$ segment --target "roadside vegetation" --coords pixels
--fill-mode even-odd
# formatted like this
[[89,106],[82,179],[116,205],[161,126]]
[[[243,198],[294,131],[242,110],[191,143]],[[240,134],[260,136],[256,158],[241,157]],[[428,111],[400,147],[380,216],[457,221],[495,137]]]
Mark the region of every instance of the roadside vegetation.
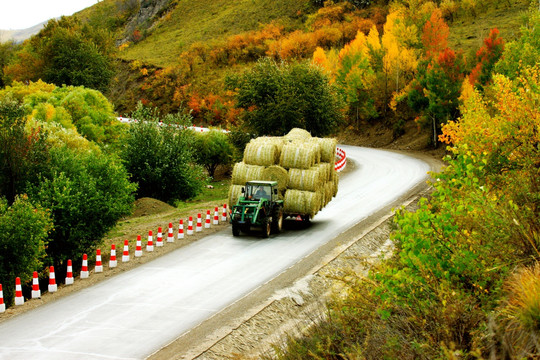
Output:
[[[421,199],[415,212],[398,210],[395,217],[396,229],[391,236],[397,247],[393,255],[374,268],[365,277],[350,271],[341,279],[345,287],[328,304],[327,317],[300,337],[290,337],[285,346],[275,346],[275,359],[315,358],[320,359],[379,359],[383,358],[426,359],[444,358],[449,359],[531,359],[539,356],[540,312],[540,269],[539,178],[540,151],[539,144],[540,63],[538,64],[539,14],[537,9],[531,9],[528,24],[522,28],[522,36],[503,48],[496,34],[492,32],[478,52],[479,64],[457,90],[459,118],[443,124],[438,140],[449,145],[449,154],[445,159],[447,166],[441,173],[432,175],[433,192],[428,199]],[[438,71],[449,51],[440,48],[439,55],[426,71]],[[493,52],[501,52],[497,60],[493,59]],[[536,60],[527,60],[533,54]]]

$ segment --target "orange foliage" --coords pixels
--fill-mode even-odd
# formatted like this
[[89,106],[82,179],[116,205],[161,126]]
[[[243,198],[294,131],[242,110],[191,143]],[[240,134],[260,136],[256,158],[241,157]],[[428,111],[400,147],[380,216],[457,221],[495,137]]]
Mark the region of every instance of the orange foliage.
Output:
[[275,58],[288,59],[296,59],[309,56],[313,53],[317,45],[317,40],[313,33],[305,33],[300,30],[298,30],[291,33],[286,37],[281,40],[276,41],[269,44],[269,48],[267,54]]
[[443,19],[441,10],[435,9],[432,13],[430,18],[424,26],[422,36],[422,41],[425,51],[425,55],[429,58],[440,52],[448,46],[448,42],[449,28]]
[[484,40],[484,45],[476,52],[476,58],[478,62],[471,72],[469,79],[472,85],[479,84],[485,85],[489,80],[491,76],[491,71],[493,66],[502,55],[504,48],[504,40],[499,37],[499,32],[497,28],[493,28],[490,32],[489,36]]

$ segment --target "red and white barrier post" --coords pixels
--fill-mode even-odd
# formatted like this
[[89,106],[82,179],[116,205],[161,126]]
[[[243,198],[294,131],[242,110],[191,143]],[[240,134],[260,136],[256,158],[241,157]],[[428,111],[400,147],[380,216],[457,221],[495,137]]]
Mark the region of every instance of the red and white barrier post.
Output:
[[50,266],[49,273],[49,279],[48,292],[52,293],[57,291],[57,286],[55,278],[55,275],[54,266]]
[[196,232],[201,232],[202,230],[202,216],[200,212],[199,214],[198,212],[197,217]]
[[141,257],[142,255],[142,250],[141,237],[142,236],[138,235],[137,236],[136,244],[135,257]]
[[122,262],[128,262],[130,259],[129,248],[129,244],[127,239],[125,239],[124,244],[123,251]]
[[188,224],[187,235],[193,235],[193,219],[191,215],[188,220]]
[[95,273],[98,273],[103,272],[103,268],[101,256],[101,251],[102,250],[98,249],[96,251],[96,258]]
[[66,285],[70,285],[74,283],[74,281],[72,269],[72,261],[70,258],[67,262],[67,270],[66,274],[65,283]]
[[153,235],[151,229],[148,234],[148,240],[147,244],[146,251],[151,252],[154,250],[153,239]]
[[162,227],[158,227],[158,232],[157,236],[156,245],[157,247],[161,247],[163,246],[163,242]]
[[24,303],[24,298],[22,292],[22,288],[21,284],[20,277],[16,277],[16,290],[15,301],[15,305],[23,305]]
[[213,221],[213,225],[218,225],[219,223],[219,210],[217,206],[216,205],[214,212]]
[[178,241],[179,240],[184,238],[184,229],[183,220],[181,219],[180,218],[179,223],[178,237]]
[[3,293],[2,284],[0,284],[0,313],[6,312],[5,311],[5,305],[3,297]]
[[80,278],[82,279],[90,277],[89,276],[88,263],[87,254],[83,254],[82,266],[80,274]]
[[338,147],[336,149],[336,155],[338,158],[338,159],[335,163],[335,171],[339,172],[343,170],[346,166],[347,162],[346,152],[342,149]]
[[32,299],[39,298],[41,297],[41,292],[39,286],[39,280],[37,271],[34,271],[33,274],[32,292],[31,297],[32,295]]
[[109,263],[109,268],[115,268],[117,265],[116,251],[115,244],[111,244],[110,258]]
[[227,222],[227,204],[224,204],[223,207],[222,217],[221,220],[225,222],[226,220]]
[[210,210],[207,210],[205,222],[205,228],[207,228],[207,229],[211,227],[211,221]]
[[174,242],[174,235],[173,224],[171,223],[169,223],[167,239],[167,242],[170,243]]

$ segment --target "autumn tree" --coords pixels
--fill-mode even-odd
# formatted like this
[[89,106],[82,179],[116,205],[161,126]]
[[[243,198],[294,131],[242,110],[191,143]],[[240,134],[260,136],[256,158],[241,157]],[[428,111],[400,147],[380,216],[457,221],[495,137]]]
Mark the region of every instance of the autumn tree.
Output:
[[[366,36],[359,31],[355,39],[341,50],[339,54],[339,61],[336,72],[336,81],[347,104],[349,109],[349,118],[354,120],[358,128],[360,120],[367,120],[379,116],[375,105],[375,101],[372,96],[373,86],[375,79],[375,73],[370,63],[371,58]],[[374,27],[371,31],[376,31]]]
[[504,49],[504,40],[499,36],[499,32],[497,28],[493,28],[490,32],[489,36],[484,40],[484,45],[477,51],[476,56],[477,64],[470,73],[469,80],[472,84],[477,86],[481,89],[490,82],[495,64],[502,56]]
[[408,47],[405,40],[409,33],[417,33],[414,25],[407,26],[404,16],[399,10],[393,12],[388,15],[386,24],[384,26],[384,33],[381,39],[382,50],[384,54],[382,60],[382,73],[384,81],[384,111],[385,113],[391,101],[400,95],[403,89],[411,82],[414,77],[418,63],[417,56],[413,48]]
[[456,119],[459,115],[459,99],[461,87],[464,76],[464,60],[461,53],[455,53],[452,49],[446,48],[444,51],[440,52],[437,58],[430,61],[424,61],[419,67],[418,76],[412,84],[411,89],[408,94],[408,104],[413,109],[421,114],[418,120],[420,124],[427,128],[430,128],[432,133],[431,142],[435,147],[438,143],[438,135],[440,134],[441,126],[448,121]]
[[429,58],[439,55],[437,54],[448,47],[449,28],[443,19],[441,10],[437,8],[433,11],[429,20],[425,24],[422,33],[422,42],[424,50],[424,56]]
[[237,107],[244,109],[243,119],[257,135],[282,135],[296,127],[304,128],[316,136],[323,136],[332,132],[342,119],[340,102],[334,86],[330,85],[328,77],[319,68],[307,63],[295,63],[291,64],[277,63],[273,59],[265,58],[256,63],[253,69],[239,76],[231,76],[226,81],[228,88],[236,91]]

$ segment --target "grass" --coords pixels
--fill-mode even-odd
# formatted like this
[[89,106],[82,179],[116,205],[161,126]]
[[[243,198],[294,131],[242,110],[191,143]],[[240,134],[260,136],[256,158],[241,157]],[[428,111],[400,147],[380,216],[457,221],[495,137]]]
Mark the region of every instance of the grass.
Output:
[[491,29],[497,28],[505,42],[513,41],[520,36],[520,28],[524,23],[525,19],[524,15],[528,7],[528,2],[521,0],[517,0],[509,2],[505,1],[497,2],[492,2],[479,11],[475,17],[470,14],[461,14],[454,22],[449,24],[450,28],[450,32],[448,41],[451,48],[462,51],[468,56],[474,56],[475,52],[483,45],[483,40],[488,37]]
[[175,230],[175,236],[178,229],[178,222],[180,218],[185,220],[190,216],[196,217],[199,212],[205,218],[207,209],[211,211],[211,216],[213,216],[214,209],[217,205],[221,216],[222,207],[226,202],[230,180],[224,179],[211,182],[213,189],[206,188],[196,197],[190,200],[178,202],[175,207],[166,204],[157,200],[151,199],[140,199],[137,204],[135,214],[120,221],[104,238],[102,249],[109,249],[111,244],[116,244],[118,253],[119,246],[123,243],[124,239],[128,239],[130,246],[134,246],[137,235],[141,235],[145,240],[149,230],[153,230],[155,239],[158,227],[162,227],[165,238],[168,229],[168,225],[171,221]]
[[200,42],[209,45],[222,41],[228,36],[256,29],[262,24],[278,21],[287,27],[298,27],[302,25],[302,15],[308,3],[307,1],[299,1],[287,0],[282,1],[248,0],[229,1],[225,0],[200,0],[196,1],[178,0],[177,5],[171,12],[162,18],[148,37],[140,42],[125,49],[120,55],[125,60],[138,60],[161,67],[170,66],[177,64],[179,55],[193,43]]
[[230,184],[230,179],[225,179],[221,180],[216,180],[211,182],[210,185],[214,188],[204,188],[202,192],[194,198],[189,200],[180,202],[175,205],[179,209],[188,209],[195,206],[205,203],[209,203],[218,202],[221,206],[225,202],[228,196],[228,192]]

